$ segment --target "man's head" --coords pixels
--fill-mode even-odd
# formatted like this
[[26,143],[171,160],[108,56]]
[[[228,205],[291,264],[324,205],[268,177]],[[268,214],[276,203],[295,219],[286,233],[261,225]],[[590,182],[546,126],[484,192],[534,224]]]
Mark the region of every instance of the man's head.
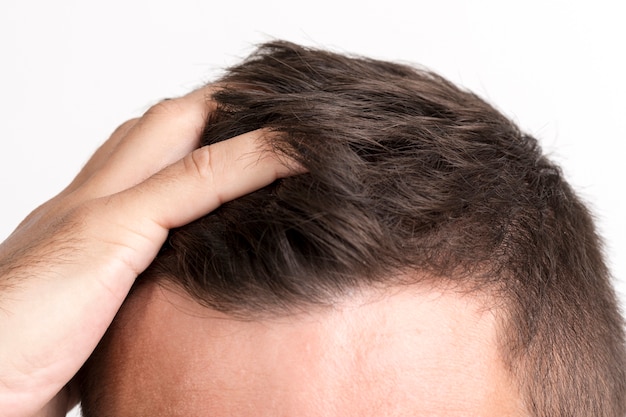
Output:
[[178,410],[200,405],[210,415],[448,415],[617,416],[626,412],[626,364],[622,324],[591,218],[585,208],[535,141],[484,101],[426,70],[360,58],[352,58],[284,43],[269,43],[219,80],[221,88],[214,96],[219,109],[211,115],[202,139],[206,145],[261,127],[274,151],[299,162],[308,171],[231,202],[194,223],[173,231],[167,245],[141,279],[84,372],[83,400],[86,408],[109,414],[168,407]]

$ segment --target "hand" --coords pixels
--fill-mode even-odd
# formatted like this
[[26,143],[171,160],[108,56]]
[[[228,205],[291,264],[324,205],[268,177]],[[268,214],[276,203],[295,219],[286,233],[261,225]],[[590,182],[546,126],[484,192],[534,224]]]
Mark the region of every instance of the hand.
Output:
[[169,229],[185,224],[215,209],[222,203],[262,187],[291,172],[273,153],[262,151],[261,131],[251,132],[211,146],[198,149],[200,133],[214,104],[209,99],[211,88],[206,87],[181,98],[164,101],[151,108],[143,117],[125,122],[99,149],[76,178],[65,190],[30,214],[0,248],[0,412],[3,416],[64,415],[76,402],[65,387],[89,356],[113,319],[138,274],[148,266],[166,238]]

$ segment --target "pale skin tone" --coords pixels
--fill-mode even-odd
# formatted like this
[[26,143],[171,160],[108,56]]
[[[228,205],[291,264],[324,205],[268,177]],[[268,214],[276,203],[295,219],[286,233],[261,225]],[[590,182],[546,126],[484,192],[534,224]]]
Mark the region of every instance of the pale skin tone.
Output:
[[147,416],[167,414],[171,416],[254,417],[301,417],[457,416],[496,417],[521,415],[518,397],[501,363],[497,347],[497,319],[485,303],[456,291],[431,288],[425,286],[365,291],[329,307],[311,307],[302,312],[272,317],[241,319],[203,307],[184,293],[170,286],[149,283],[138,288],[125,304],[99,349],[100,362],[94,365],[92,379],[98,383],[91,395],[97,401],[92,416]]
[[113,319],[138,274],[147,267],[164,241],[170,228],[181,226],[211,211],[224,202],[262,187],[293,171],[271,153],[261,151],[262,132],[251,132],[213,146],[197,149],[202,128],[214,104],[207,100],[212,88],[206,87],[181,98],[165,101],[153,107],[142,117],[123,124],[95,154],[76,178],[65,190],[30,214],[0,247],[0,401],[0,409],[5,417],[62,416],[77,401],[66,386],[91,353]]
[[[148,283],[128,300],[110,333],[110,367],[105,368],[115,382],[102,387],[115,416],[165,415],[262,416],[297,416],[460,415],[493,416],[515,415],[517,401],[497,353],[497,322],[491,310],[482,303],[454,292],[422,288],[391,289],[364,293],[329,308],[275,318],[244,321],[202,307],[176,289]],[[63,416],[78,400],[69,383],[93,351],[118,312],[138,274],[150,264],[171,228],[186,224],[230,200],[298,171],[262,147],[264,131],[251,132],[207,148],[198,149],[200,132],[213,105],[207,98],[212,90],[208,86],[183,97],[158,104],[141,117],[121,125],[65,190],[30,214],[0,248],[0,409],[6,417]],[[128,346],[121,356],[114,346]]]

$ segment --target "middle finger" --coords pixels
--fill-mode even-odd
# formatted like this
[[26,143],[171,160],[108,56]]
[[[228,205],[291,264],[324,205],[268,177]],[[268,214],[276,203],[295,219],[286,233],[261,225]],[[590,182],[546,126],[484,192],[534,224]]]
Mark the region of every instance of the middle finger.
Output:
[[194,91],[182,97],[161,102],[149,109],[131,128],[102,165],[89,181],[89,193],[93,198],[115,193],[134,186],[170,164],[179,160],[199,146],[201,134],[205,126],[209,114],[217,105],[209,99],[214,87],[209,86]]

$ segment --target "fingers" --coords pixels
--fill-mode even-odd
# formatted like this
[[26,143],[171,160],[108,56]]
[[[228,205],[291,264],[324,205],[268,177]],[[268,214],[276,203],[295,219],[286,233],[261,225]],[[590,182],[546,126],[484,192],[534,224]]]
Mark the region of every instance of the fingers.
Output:
[[102,167],[104,163],[108,160],[114,150],[132,128],[132,127],[136,125],[139,119],[135,118],[127,121],[118,127],[113,133],[109,139],[102,144],[75,178],[69,186],[64,189],[60,195],[64,195],[70,193],[80,186]]
[[135,185],[167,166],[177,161],[198,147],[200,138],[209,114],[216,106],[209,99],[214,87],[204,87],[185,96],[161,102],[154,106],[131,126],[109,155],[98,168],[97,172],[90,177],[90,197],[110,195]]
[[115,196],[109,203],[116,204],[135,213],[140,213],[146,218],[150,218],[161,230],[181,226],[213,210],[223,203],[263,187],[282,177],[296,173],[298,169],[287,164],[285,160],[274,153],[263,149],[264,140],[263,136],[270,133],[261,130],[247,133],[219,143],[196,150],[139,185]]

